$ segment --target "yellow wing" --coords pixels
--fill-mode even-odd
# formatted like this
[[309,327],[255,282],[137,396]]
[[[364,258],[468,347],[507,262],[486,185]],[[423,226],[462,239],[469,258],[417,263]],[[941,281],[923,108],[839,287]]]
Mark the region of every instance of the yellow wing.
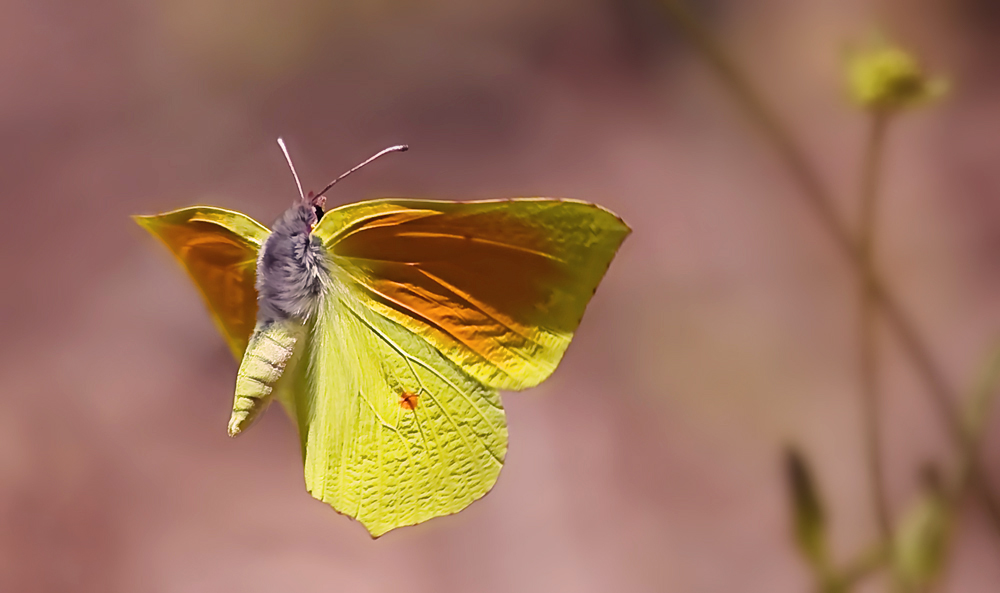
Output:
[[255,283],[257,253],[269,233],[267,228],[243,214],[219,208],[197,206],[152,216],[134,216],[136,222],[163,241],[185,268],[199,289],[234,356],[239,361],[242,357],[255,324],[257,305]]
[[577,201],[537,198],[470,202],[450,202],[398,199],[375,200],[348,205],[327,212],[314,231],[340,266],[362,289],[357,292],[368,307],[418,334],[479,381],[494,388],[518,390],[537,385],[551,374],[563,355],[591,297],[615,253],[630,230],[616,215],[595,205]]

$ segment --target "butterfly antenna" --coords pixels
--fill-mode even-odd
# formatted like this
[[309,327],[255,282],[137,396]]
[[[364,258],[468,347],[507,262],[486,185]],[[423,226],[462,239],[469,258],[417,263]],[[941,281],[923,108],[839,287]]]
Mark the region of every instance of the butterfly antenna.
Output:
[[300,196],[303,201],[306,199],[298,176],[286,146],[282,138],[278,137],[277,141],[286,159],[288,165],[292,173],[299,192]]
[[408,150],[408,145],[395,145],[382,150],[358,165],[349,170],[338,177],[328,184],[322,191],[318,192],[315,197],[320,197],[333,187],[338,182],[354,172],[358,170],[384,155],[393,152],[404,152]]

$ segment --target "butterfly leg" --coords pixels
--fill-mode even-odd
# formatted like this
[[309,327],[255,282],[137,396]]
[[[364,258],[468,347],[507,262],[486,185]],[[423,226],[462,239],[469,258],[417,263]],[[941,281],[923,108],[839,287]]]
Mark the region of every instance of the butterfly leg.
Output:
[[272,321],[257,324],[251,337],[238,373],[232,414],[228,427],[229,436],[235,436],[250,426],[270,402],[274,385],[281,376],[287,363],[292,356],[297,339],[298,327],[291,321]]

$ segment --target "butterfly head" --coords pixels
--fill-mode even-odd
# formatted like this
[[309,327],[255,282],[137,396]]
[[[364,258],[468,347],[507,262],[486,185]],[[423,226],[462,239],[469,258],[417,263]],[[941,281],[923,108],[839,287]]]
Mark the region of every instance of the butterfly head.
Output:
[[323,217],[326,197],[322,195],[318,195],[311,191],[309,193],[302,197],[302,202],[311,212],[313,217],[309,225],[309,231],[311,232],[320,219]]
[[323,208],[326,199],[324,194],[333,187],[336,183],[369,163],[390,152],[404,152],[409,149],[407,145],[396,145],[382,150],[363,162],[344,173],[332,181],[317,194],[311,191],[307,194],[303,193],[302,186],[283,139],[279,137],[277,141],[284,155],[295,180],[301,200],[292,208],[293,210],[301,206],[303,210],[309,210],[312,214],[312,220],[307,223],[307,232],[311,232],[315,226],[322,217],[324,212]]

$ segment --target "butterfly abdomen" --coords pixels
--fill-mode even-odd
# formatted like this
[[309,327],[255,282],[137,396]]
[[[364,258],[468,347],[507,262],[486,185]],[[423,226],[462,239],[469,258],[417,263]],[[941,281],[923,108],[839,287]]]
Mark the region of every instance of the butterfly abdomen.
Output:
[[229,425],[229,433],[233,437],[249,426],[268,405],[275,385],[293,354],[298,330],[316,313],[329,278],[328,264],[321,243],[310,233],[318,218],[315,207],[306,203],[300,203],[288,209],[275,223],[273,231],[262,245],[257,263],[256,287],[258,295],[257,323],[243,357],[237,379],[233,410]]
[[294,347],[297,340],[295,323],[286,321],[275,321],[258,324],[251,337],[238,372],[233,410],[228,428],[230,436],[235,436],[252,424],[259,415],[269,404],[274,386],[282,374],[294,351]]

